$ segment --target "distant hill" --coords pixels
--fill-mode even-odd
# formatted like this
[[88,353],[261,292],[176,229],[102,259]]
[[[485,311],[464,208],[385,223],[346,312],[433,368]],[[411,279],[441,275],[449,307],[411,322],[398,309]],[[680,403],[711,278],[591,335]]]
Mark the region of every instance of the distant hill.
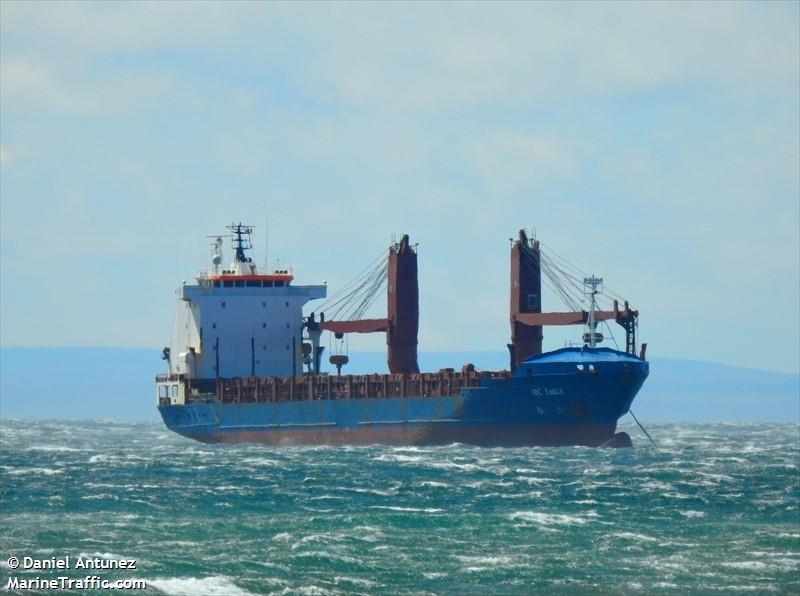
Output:
[[[157,349],[97,348],[0,348],[0,418],[49,419],[105,419],[125,421],[159,421],[155,405],[153,377],[164,368]],[[800,375],[781,373],[687,360],[656,358],[651,363],[651,375],[634,403],[633,410],[642,422],[706,422],[711,421],[800,422]],[[421,369],[434,371],[447,367],[460,368],[463,363],[470,362],[480,369],[495,370],[509,367],[507,356],[504,352],[422,352],[420,356]],[[376,352],[350,353],[351,364],[345,369],[351,373],[386,372],[385,354]]]

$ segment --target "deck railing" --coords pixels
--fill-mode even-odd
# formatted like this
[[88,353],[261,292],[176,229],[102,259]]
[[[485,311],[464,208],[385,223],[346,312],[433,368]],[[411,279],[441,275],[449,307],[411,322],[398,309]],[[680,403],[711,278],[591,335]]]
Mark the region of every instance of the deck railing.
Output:
[[185,376],[184,374],[168,373],[160,374],[156,375],[156,382],[171,382],[183,380]]
[[[480,386],[482,378],[510,378],[509,371],[495,372],[451,372],[408,374],[385,374],[333,376],[327,375],[312,375],[300,377],[248,377],[218,380],[216,384],[217,398],[223,403],[273,403],[330,399],[366,399],[432,397],[458,395],[461,389]],[[188,386],[191,393],[191,380]]]

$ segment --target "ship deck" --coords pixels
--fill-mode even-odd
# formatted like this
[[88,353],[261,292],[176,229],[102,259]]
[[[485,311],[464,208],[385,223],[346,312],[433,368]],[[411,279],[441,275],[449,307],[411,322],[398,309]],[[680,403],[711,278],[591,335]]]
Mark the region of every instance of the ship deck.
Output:
[[217,380],[185,379],[172,375],[159,375],[156,381],[179,381],[185,384],[187,401],[203,401],[212,397],[224,404],[249,403],[274,403],[316,400],[400,398],[412,396],[421,397],[438,397],[459,395],[462,389],[479,387],[490,379],[508,379],[513,375],[508,371],[472,371],[454,372],[448,370],[433,373],[346,375],[308,375],[293,377],[243,377]]

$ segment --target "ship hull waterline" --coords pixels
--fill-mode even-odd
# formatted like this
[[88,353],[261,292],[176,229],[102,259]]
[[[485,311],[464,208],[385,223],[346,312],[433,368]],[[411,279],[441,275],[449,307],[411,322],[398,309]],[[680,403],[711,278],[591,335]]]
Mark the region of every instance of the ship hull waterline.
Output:
[[[598,446],[614,440],[618,418],[626,414],[647,373],[643,363],[641,374],[551,375],[544,379],[507,379],[479,387],[463,389],[458,395],[434,397],[319,399],[276,402],[225,403],[212,399],[177,406],[165,405],[158,408],[167,427],[184,436],[204,442],[250,442],[274,445],[338,445],[353,444],[432,445],[459,443],[487,446],[550,446],[575,445]],[[630,442],[623,438],[617,441],[621,447]]]
[[385,425],[373,425],[377,428],[339,429],[324,428],[291,430],[261,429],[192,430],[187,428],[171,428],[176,432],[186,437],[206,443],[256,443],[276,446],[311,445],[327,445],[331,446],[376,444],[400,446],[405,445],[422,446],[445,445],[458,443],[486,447],[567,446],[587,446],[596,447],[606,444],[616,436],[616,423],[608,424],[557,426],[483,426],[471,428],[447,428],[447,423],[431,423],[425,426],[410,426],[391,428],[380,428]]

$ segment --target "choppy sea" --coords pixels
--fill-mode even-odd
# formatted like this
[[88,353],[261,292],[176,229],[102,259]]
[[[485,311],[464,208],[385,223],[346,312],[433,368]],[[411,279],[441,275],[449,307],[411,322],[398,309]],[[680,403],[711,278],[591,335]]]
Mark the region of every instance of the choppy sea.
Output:
[[10,569],[8,557],[136,559],[136,570],[98,570],[104,579],[133,578],[147,581],[146,594],[234,595],[263,594],[515,594],[548,593],[573,594],[800,593],[800,426],[773,424],[653,425],[648,429],[658,443],[654,448],[635,427],[623,425],[636,441],[633,449],[550,448],[490,449],[458,445],[442,447],[272,448],[261,446],[211,446],[184,439],[157,425],[4,421],[0,425],[0,592],[11,578],[56,578],[65,572]]

